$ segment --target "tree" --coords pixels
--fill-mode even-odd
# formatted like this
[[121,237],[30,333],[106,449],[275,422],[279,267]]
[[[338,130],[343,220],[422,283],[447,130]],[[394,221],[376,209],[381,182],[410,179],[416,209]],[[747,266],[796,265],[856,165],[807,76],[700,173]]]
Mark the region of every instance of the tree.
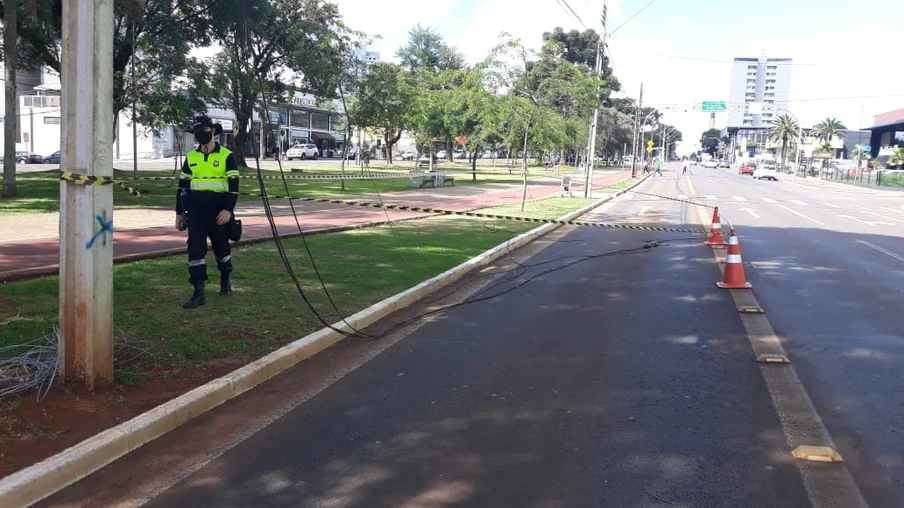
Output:
[[700,140],[702,151],[712,156],[716,153],[722,143],[721,136],[721,130],[712,127],[703,133]]
[[786,160],[786,150],[789,143],[798,138],[801,132],[797,120],[787,114],[783,114],[774,120],[771,127],[767,130],[767,136],[770,141],[781,143],[780,159],[779,160],[781,165],[784,165]]
[[434,74],[448,70],[458,70],[464,68],[464,57],[454,48],[446,44],[441,35],[432,29],[423,27],[417,23],[409,32],[409,41],[397,50],[396,55],[400,60],[401,66],[408,71],[425,70]]
[[[834,138],[844,139],[845,137],[846,126],[841,122],[835,118],[827,118],[817,123],[813,128],[813,132],[820,141],[830,144]],[[829,151],[835,151],[833,149]]]
[[235,152],[240,164],[245,166],[244,155],[249,147],[248,130],[256,106],[266,104],[263,100],[285,100],[299,90],[322,97],[335,98],[345,59],[359,34],[345,27],[334,4],[320,0],[218,0],[218,15],[212,23],[212,36],[224,49],[209,60],[207,71],[194,74],[194,81],[215,104],[232,110],[236,114]]
[[887,165],[893,166],[899,170],[904,164],[904,147],[897,147],[891,155],[887,161]]
[[409,126],[410,112],[414,95],[413,87],[408,83],[407,77],[400,67],[391,63],[379,62],[372,65],[363,78],[355,101],[356,119],[359,126],[379,129],[386,144],[388,162],[392,165],[392,148],[399,140],[403,131]]
[[[114,92],[113,103],[114,127],[121,111],[135,103],[136,114],[132,121],[153,128],[159,128],[167,124],[184,122],[192,113],[204,110],[203,97],[183,79],[188,68],[199,64],[196,60],[187,56],[191,47],[208,45],[210,16],[216,0],[116,0],[114,7],[114,38],[113,53]],[[33,0],[35,13],[20,21],[20,42],[19,61],[22,68],[38,68],[46,66],[59,74],[61,66],[62,0]],[[129,70],[134,62],[134,74]]]

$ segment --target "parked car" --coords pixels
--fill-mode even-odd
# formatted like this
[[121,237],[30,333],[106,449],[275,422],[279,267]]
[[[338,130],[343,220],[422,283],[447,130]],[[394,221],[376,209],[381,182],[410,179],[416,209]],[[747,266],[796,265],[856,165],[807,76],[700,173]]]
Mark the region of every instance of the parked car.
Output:
[[413,152],[402,152],[399,156],[400,159],[405,161],[412,160],[414,159],[415,155]]
[[729,159],[721,159],[718,164],[718,167],[723,168],[730,168],[730,164],[728,160]]
[[61,151],[57,151],[52,154],[43,158],[43,162],[47,164],[60,164],[61,160]]
[[37,154],[32,152],[22,151],[16,151],[16,159],[17,163],[24,164],[39,164],[43,163],[43,156]]
[[769,179],[774,181],[778,181],[778,174],[777,170],[773,167],[769,166],[758,166],[754,171],[752,175],[753,179]]
[[746,174],[753,175],[755,171],[756,167],[754,163],[750,162],[743,162],[739,167],[739,174],[742,175]]
[[705,161],[703,165],[704,167],[709,168],[716,168],[717,164],[715,160],[714,159],[710,159],[706,161]]
[[286,158],[291,161],[296,158],[301,160],[305,160],[309,158],[316,160],[320,154],[316,145],[312,144],[299,144],[293,146],[286,151]]

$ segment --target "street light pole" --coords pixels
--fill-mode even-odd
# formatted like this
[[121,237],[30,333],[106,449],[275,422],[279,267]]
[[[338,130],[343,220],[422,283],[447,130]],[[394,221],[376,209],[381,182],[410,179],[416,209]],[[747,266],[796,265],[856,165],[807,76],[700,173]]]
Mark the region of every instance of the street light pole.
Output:
[[[595,154],[597,127],[599,112],[599,97],[597,93],[597,97],[590,128],[588,158],[584,195],[585,198],[592,197],[592,193],[593,171],[595,163]],[[602,31],[597,50],[595,71],[598,78],[602,78],[602,65],[604,57],[606,32],[607,10],[607,1],[604,0],[601,19]]]
[[633,143],[632,150],[632,173],[631,171],[632,178],[636,178],[637,173],[636,166],[636,160],[638,155],[637,144],[638,127],[639,115],[642,109],[643,99],[643,82],[641,82],[639,100],[639,104],[635,109],[635,116],[634,131],[632,139]]
[[[78,185],[70,181],[61,181],[60,186],[59,369],[63,381],[84,383],[90,391],[109,387],[113,381],[113,185]],[[78,173],[101,180],[112,177],[113,112],[113,2],[106,0],[63,0],[62,5],[62,104],[62,128],[61,171]]]

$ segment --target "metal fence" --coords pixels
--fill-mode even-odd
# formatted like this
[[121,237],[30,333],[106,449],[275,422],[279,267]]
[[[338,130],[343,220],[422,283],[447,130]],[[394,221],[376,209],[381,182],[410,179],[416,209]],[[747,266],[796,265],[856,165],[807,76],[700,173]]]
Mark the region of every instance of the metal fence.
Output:
[[824,180],[838,182],[857,186],[888,189],[893,190],[897,189],[904,190],[904,174],[900,173],[886,174],[885,171],[868,170],[865,168],[856,168],[848,169],[836,168],[830,172],[824,172],[819,176]]

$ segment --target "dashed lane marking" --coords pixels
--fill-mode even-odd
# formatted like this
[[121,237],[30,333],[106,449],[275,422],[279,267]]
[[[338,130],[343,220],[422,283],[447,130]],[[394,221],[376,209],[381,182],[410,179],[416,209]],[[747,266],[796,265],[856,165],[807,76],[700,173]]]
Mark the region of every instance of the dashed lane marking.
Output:
[[766,197],[762,198],[765,202],[772,204],[776,204],[777,202],[777,201],[771,198],[764,198]]
[[832,203],[826,202],[821,202],[821,204],[840,209],[841,207]]
[[704,197],[708,200],[713,200],[713,201],[717,200],[717,197],[714,195],[707,195]]
[[678,195],[678,199],[686,200],[690,198],[689,197],[688,195],[680,194]]
[[745,198],[741,196],[733,196],[733,198],[737,201],[741,202],[745,202],[747,201],[746,198]]
[[877,251],[900,261],[904,262],[904,257],[898,254],[888,250],[880,246],[876,245],[864,240],[856,239],[857,242]]
[[792,209],[784,205],[779,204],[777,206],[784,209],[789,212],[798,216],[805,219],[822,226],[825,226],[825,224],[815,219],[811,218]]
[[799,200],[790,200],[791,202],[796,204],[800,206],[808,206],[808,204]]

